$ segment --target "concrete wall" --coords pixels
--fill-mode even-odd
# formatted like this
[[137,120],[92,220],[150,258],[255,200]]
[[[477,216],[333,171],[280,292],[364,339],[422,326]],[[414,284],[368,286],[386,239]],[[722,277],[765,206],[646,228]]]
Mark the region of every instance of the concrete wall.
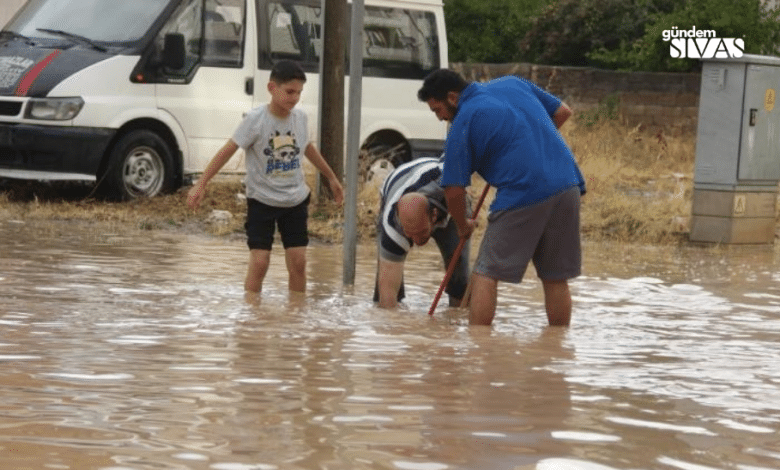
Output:
[[561,98],[577,111],[593,108],[608,98],[617,101],[617,108],[620,119],[630,125],[644,124],[650,126],[669,127],[695,131],[697,123],[700,81],[700,73],[688,73],[620,72],[579,67],[544,66],[524,63],[504,64],[472,64],[454,63],[450,66],[469,80],[480,81],[507,75],[515,75],[529,79]]
[[0,25],[4,26],[16,12],[25,2],[27,0],[0,0]]

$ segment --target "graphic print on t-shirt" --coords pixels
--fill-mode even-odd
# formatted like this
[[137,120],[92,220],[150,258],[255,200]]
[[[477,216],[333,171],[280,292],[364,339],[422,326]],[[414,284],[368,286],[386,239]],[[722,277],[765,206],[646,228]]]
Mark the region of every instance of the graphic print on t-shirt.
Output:
[[288,173],[300,168],[300,160],[299,156],[301,151],[293,134],[290,130],[285,134],[281,134],[276,130],[269,140],[268,145],[263,151],[268,158],[266,168],[266,175],[277,177],[290,177],[293,175]]

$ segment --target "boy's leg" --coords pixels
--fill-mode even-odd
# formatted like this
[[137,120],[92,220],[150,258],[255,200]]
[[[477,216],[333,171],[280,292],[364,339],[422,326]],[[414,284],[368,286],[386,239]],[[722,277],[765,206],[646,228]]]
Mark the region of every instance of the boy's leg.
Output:
[[284,210],[283,214],[278,218],[277,222],[285,252],[285,259],[289,277],[289,291],[303,293],[306,289],[306,250],[309,242],[308,233],[308,205],[311,197],[307,197],[305,201],[296,206]]
[[262,284],[268,270],[271,250],[255,249],[251,249],[245,282],[245,291],[253,293],[259,293],[262,288]]
[[247,237],[247,244],[250,250],[250,254],[245,282],[245,292],[253,295],[247,295],[247,300],[251,300],[261,291],[263,282],[268,269],[275,227],[273,208],[253,199],[247,199],[247,219],[245,225]]
[[569,326],[571,317],[572,302],[567,280],[559,281],[542,280],[545,298],[545,305],[549,326]]
[[303,293],[306,289],[306,246],[300,247],[293,247],[285,249],[285,259],[289,277],[289,290],[292,292],[298,292]]

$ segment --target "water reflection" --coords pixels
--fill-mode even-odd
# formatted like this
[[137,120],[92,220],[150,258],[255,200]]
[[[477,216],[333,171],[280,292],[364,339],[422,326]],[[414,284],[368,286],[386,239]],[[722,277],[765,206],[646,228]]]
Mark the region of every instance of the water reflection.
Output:
[[168,233],[105,233],[63,224],[49,225],[0,221],[0,366],[0,464],[1,468],[144,469],[535,469],[539,470],[668,469],[770,469],[780,467],[780,353],[780,263],[777,249],[725,249],[586,246],[585,275],[571,285],[576,304],[571,329],[546,328],[541,289],[531,273],[522,286],[502,286],[494,328],[468,328],[465,311],[440,307],[432,319],[426,313],[441,279],[436,250],[420,250],[409,260],[407,304],[397,311],[376,310],[371,303],[375,255],[372,244],[359,247],[356,287],[342,288],[339,247],[315,244],[309,248],[309,292],[305,298],[289,297],[282,256],[274,256],[260,305],[245,304],[242,287],[247,251],[242,243]]

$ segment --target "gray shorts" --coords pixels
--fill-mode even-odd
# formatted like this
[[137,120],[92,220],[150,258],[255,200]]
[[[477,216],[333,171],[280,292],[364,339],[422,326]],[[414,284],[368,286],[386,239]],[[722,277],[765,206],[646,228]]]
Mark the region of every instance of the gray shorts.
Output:
[[533,260],[538,276],[543,280],[565,280],[579,276],[581,271],[580,220],[580,191],[578,187],[574,187],[534,205],[492,213],[488,218],[488,224],[473,271],[499,281],[517,283],[521,282],[530,260]]

